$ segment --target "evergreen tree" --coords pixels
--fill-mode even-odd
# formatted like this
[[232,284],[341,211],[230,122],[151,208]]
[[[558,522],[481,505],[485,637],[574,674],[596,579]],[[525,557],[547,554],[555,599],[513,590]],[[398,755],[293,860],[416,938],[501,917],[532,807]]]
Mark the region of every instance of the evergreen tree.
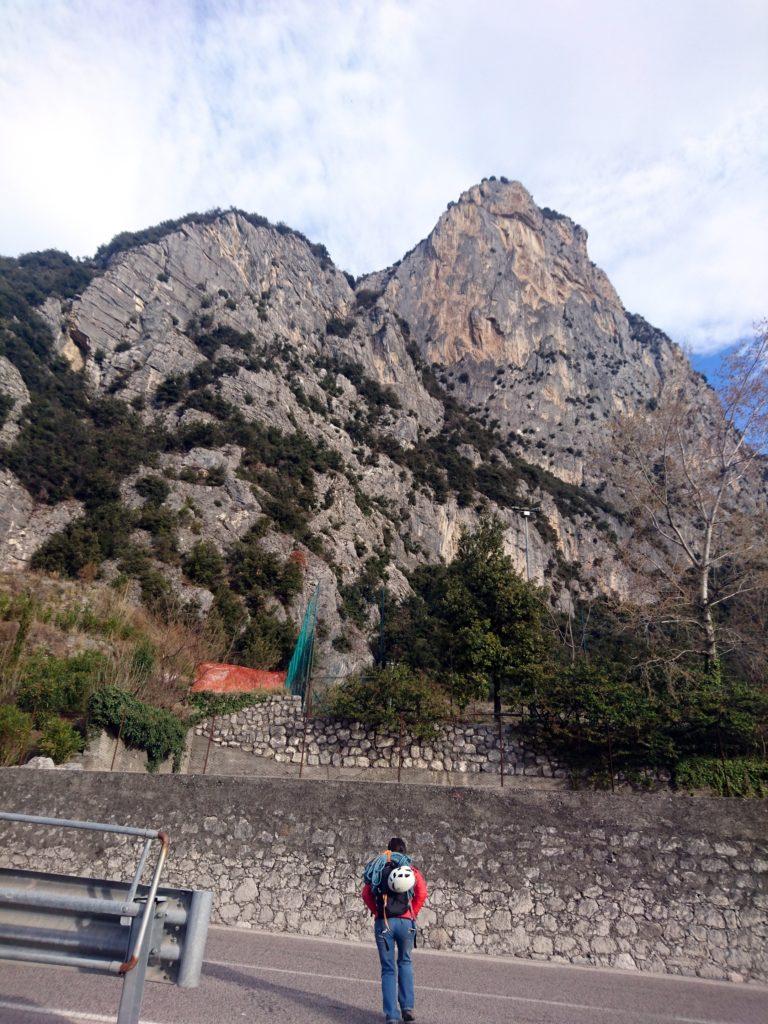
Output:
[[483,519],[474,534],[465,530],[461,535],[457,556],[449,568],[443,603],[446,619],[451,627],[454,671],[463,676],[472,696],[492,695],[495,715],[500,715],[503,697],[518,697],[534,689],[545,659],[541,618],[543,610],[542,593],[518,575],[503,548],[503,526],[496,517]]
[[503,699],[518,699],[535,688],[546,661],[542,626],[543,592],[520,577],[503,547],[503,526],[495,516],[483,519],[475,532],[462,531],[455,560],[449,566],[421,569],[412,579],[416,594],[396,611],[386,629],[387,657],[436,674],[459,707],[464,707],[472,700],[493,697],[495,714],[500,714]]

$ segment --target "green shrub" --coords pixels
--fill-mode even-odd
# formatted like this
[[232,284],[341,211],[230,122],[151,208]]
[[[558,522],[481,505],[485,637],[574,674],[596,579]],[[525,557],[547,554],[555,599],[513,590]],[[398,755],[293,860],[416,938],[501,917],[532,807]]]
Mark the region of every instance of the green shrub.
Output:
[[5,283],[27,302],[33,305],[40,305],[50,294],[56,294],[64,298],[71,297],[83,291],[94,275],[94,268],[87,262],[74,259],[68,253],[53,249],[23,254],[17,258],[0,257],[0,281]]
[[393,664],[384,668],[374,669],[360,676],[351,678],[332,687],[325,694],[320,706],[323,713],[335,718],[352,719],[394,735],[401,727],[410,734],[422,739],[434,737],[436,725],[449,718],[450,708],[445,695],[433,680],[425,674],[416,673],[404,664]]
[[268,693],[245,693],[223,694],[204,692],[198,692],[190,695],[187,702],[195,709],[189,720],[189,724],[195,724],[206,719],[236,713],[241,710],[268,701],[272,695]]
[[149,462],[160,441],[160,434],[142,423],[135,411],[113,397],[90,401],[84,394],[72,400],[74,408],[66,406],[56,397],[40,395],[24,409],[21,431],[4,458],[6,463],[38,500],[51,504],[74,497],[81,500],[91,509],[108,502],[118,500],[120,480],[144,462]]
[[185,384],[183,376],[179,374],[174,374],[164,379],[155,390],[154,401],[157,406],[163,406],[172,405],[181,400],[185,393]]
[[95,509],[87,510],[85,514],[51,537],[35,553],[32,560],[32,568],[59,574],[73,578],[77,576],[86,565],[98,566],[103,560],[120,557],[128,543],[128,536],[135,523],[135,515],[118,501],[106,503]]
[[44,654],[36,654],[29,658],[21,668],[16,698],[20,708],[33,716],[35,723],[40,726],[52,716],[82,717],[86,714],[89,697],[104,675],[107,665],[106,657],[99,652],[87,651],[68,658],[61,658]]
[[326,323],[326,334],[345,338],[349,336],[354,326],[354,321],[351,319],[344,320],[334,316]]
[[674,775],[676,785],[682,789],[698,789],[706,787],[713,789],[719,796],[768,798],[768,761],[752,758],[721,759],[709,757],[696,757],[679,762],[675,768]]
[[224,559],[214,544],[208,541],[199,541],[192,548],[182,563],[184,572],[191,581],[201,586],[212,588],[221,585],[224,578],[226,566]]
[[300,567],[295,561],[281,559],[276,555],[265,550],[258,542],[261,535],[258,528],[252,530],[233,546],[229,553],[228,559],[231,588],[245,599],[250,611],[255,614],[262,611],[268,597],[274,597],[284,604],[288,604],[301,589],[302,575]]
[[222,585],[217,588],[214,593],[214,602],[211,614],[214,618],[214,623],[218,622],[228,638],[233,642],[248,622],[249,616],[242,599],[236,595],[226,586]]
[[82,751],[84,746],[83,736],[68,722],[58,717],[51,717],[42,722],[42,734],[38,744],[38,749],[41,755],[51,757],[56,764],[63,763],[69,760],[73,755]]
[[146,499],[148,504],[161,505],[166,499],[170,492],[169,484],[162,478],[156,475],[148,475],[142,477],[136,481],[134,488],[139,495]]
[[390,559],[388,553],[368,557],[354,582],[340,586],[339,591],[342,601],[342,615],[351,619],[361,629],[366,627],[371,606],[375,604],[381,593],[385,578],[385,571]]
[[152,549],[155,556],[163,562],[176,562],[178,558],[178,548],[177,531],[179,523],[179,518],[177,513],[166,507],[148,501],[136,516],[135,523],[136,527],[146,530],[152,537]]
[[218,465],[208,469],[202,482],[207,486],[215,487],[219,487],[224,485],[226,481],[226,471],[224,466]]
[[129,545],[119,564],[120,572],[137,580],[140,584],[142,600],[149,609],[159,615],[167,613],[172,603],[172,591],[170,585],[163,575],[153,565],[151,559],[145,550],[135,545]]
[[0,428],[3,426],[8,415],[15,405],[14,401],[10,396],[3,392],[0,392]]
[[105,686],[93,693],[89,702],[89,712],[91,725],[108,730],[112,735],[119,735],[126,746],[145,751],[147,756],[147,770],[153,773],[166,758],[173,757],[173,771],[179,770],[185,745],[187,724],[171,712],[148,705],[116,686]]
[[251,617],[244,627],[234,639],[231,649],[231,657],[235,662],[251,667],[272,670],[287,666],[296,641],[296,631],[290,619],[280,620],[272,613],[262,610]]
[[154,646],[145,636],[136,645],[131,655],[130,668],[130,677],[137,683],[147,682],[155,669],[157,661],[157,654]]
[[31,744],[32,716],[22,711],[16,706],[9,704],[0,704],[0,766],[11,766],[21,763]]
[[75,631],[125,640],[135,635],[135,628],[124,617],[117,613],[107,614],[102,614],[87,601],[69,606],[55,613],[54,620],[57,627],[66,632]]
[[250,350],[254,341],[254,334],[240,332],[235,329],[225,325],[220,325],[209,332],[196,334],[194,339],[199,349],[207,358],[212,359],[219,348],[223,345],[246,352]]

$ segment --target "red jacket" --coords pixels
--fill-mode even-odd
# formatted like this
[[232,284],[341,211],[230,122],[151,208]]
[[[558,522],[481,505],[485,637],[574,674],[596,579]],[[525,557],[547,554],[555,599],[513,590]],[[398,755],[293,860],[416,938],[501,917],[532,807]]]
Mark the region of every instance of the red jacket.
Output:
[[[415,883],[411,905],[408,911],[401,916],[415,920],[426,900],[428,895],[427,886],[424,878],[420,871],[414,867]],[[366,906],[375,917],[379,916],[377,911],[376,900],[370,884],[366,883],[361,894],[363,900]]]

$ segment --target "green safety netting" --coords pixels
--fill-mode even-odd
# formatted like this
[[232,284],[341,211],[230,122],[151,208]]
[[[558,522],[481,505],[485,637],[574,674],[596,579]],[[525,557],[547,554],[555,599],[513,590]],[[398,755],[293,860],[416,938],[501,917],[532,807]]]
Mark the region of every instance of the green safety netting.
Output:
[[307,690],[312,668],[317,617],[317,611],[320,588],[318,584],[309,600],[298,637],[288,669],[285,686],[294,695],[300,695],[304,700]]

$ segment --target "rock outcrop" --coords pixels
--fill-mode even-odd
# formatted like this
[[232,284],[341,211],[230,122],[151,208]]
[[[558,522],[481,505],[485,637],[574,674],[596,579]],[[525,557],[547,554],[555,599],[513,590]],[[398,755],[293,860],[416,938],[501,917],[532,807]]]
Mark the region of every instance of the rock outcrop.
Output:
[[[616,416],[631,411],[657,394],[664,378],[685,356],[661,331],[642,331],[643,322],[627,314],[609,279],[587,256],[587,232],[567,217],[537,206],[521,183],[490,179],[468,190],[447,209],[428,238],[418,244],[398,265],[363,282],[361,286],[382,290],[384,302],[406,320],[423,356],[434,366],[442,383],[479,418],[490,422],[531,461],[546,468],[565,481],[594,488],[601,481],[593,455],[604,442],[606,428]],[[703,387],[690,372],[690,387]]]

